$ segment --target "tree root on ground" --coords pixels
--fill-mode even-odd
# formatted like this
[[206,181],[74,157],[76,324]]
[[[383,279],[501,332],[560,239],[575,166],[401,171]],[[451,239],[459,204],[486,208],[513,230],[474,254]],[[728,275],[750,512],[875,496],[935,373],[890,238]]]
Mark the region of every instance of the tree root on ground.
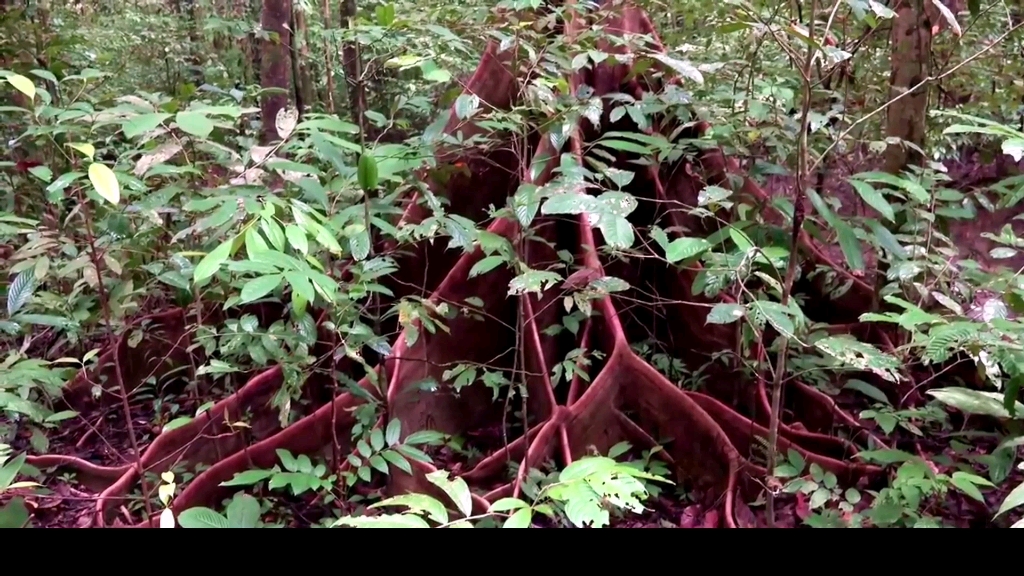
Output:
[[[764,490],[763,440],[767,438],[768,396],[764,381],[742,384],[736,371],[713,368],[707,393],[688,391],[668,380],[631,347],[651,335],[692,369],[707,361],[709,353],[737,349],[735,325],[706,325],[709,306],[731,298],[690,294],[700,264],[674,267],[637,252],[603,265],[604,240],[584,212],[572,217],[539,216],[530,226],[545,242],[523,240],[519,222],[497,218],[487,230],[508,239],[521,260],[535,270],[555,270],[560,249],[572,254],[575,264],[556,268],[568,275],[584,267],[592,280],[607,275],[627,280],[631,289],[591,299],[593,311],[576,335],[547,333],[547,327],[561,322],[563,300],[572,287],[508,296],[513,271],[503,266],[473,277],[469,272],[485,255],[479,247],[463,255],[423,241],[388,281],[398,297],[418,290],[457,311],[443,320],[447,331],[403,330],[376,374],[387,379],[385,419],[401,421],[403,437],[424,429],[459,435],[486,427],[499,427],[507,437],[477,464],[457,473],[475,489],[474,513],[484,513],[490,500],[520,494],[525,473],[552,460],[562,465],[625,440],[642,449],[664,444],[663,456],[678,482],[704,495],[704,509],[718,512],[724,527],[753,525],[737,508]],[[342,461],[352,448],[353,409],[365,401],[349,391],[282,430],[268,405],[282,383],[281,368],[270,368],[185,426],[161,434],[142,454],[142,469],[158,473],[177,464],[208,464],[170,504],[175,513],[198,505],[215,506],[234,489],[220,485],[239,472],[276,465],[279,448],[296,454],[329,455],[338,447]],[[466,165],[469,174],[456,174],[433,192],[450,200],[449,212],[478,220],[488,205],[502,206],[522,182],[548,184],[560,158],[549,137],[505,137],[502,145],[469,151],[441,150],[437,162]],[[858,420],[838,409],[831,398],[799,382],[785,385],[791,415],[780,426],[779,452],[794,450],[849,484],[879,479],[880,468],[850,462],[859,445],[881,445]],[[643,168],[624,189],[640,201],[629,218],[643,244],[655,222],[668,231],[712,232],[714,227],[681,211],[679,205],[696,206],[698,193],[708,183],[728,187],[729,160],[715,148],[695,158]],[[525,84],[512,72],[512,52],[491,44],[465,91],[478,96],[483,106],[507,111],[517,102]],[[58,464],[74,468],[102,490],[97,506],[98,524],[108,524],[117,501],[139,483],[139,473],[132,462],[106,470],[62,456],[34,457],[36,466]],[[190,364],[187,335],[169,349],[144,337],[133,352],[123,348],[118,355],[125,382],[139,382],[155,372]],[[798,241],[809,268],[829,267],[853,284],[843,309],[865,311],[875,304],[871,285],[830,259],[827,248],[803,233]],[[590,85],[597,97],[620,92],[653,90],[649,71],[642,81],[628,78],[629,66],[601,64],[571,80],[570,86]],[[505,384],[495,402],[492,390],[477,382],[456,391],[443,374],[460,363],[503,375]],[[612,122],[606,109],[599,125],[579,125],[568,141],[573,157],[584,166],[584,145],[611,130],[637,130],[629,119]],[[657,49],[663,50],[644,12],[628,6],[618,6],[607,27],[610,32],[652,34]],[[434,466],[413,461],[412,475],[391,467],[389,492],[418,491],[445,497],[422,477]],[[552,385],[552,369],[577,347],[587,349],[589,378],[567,373],[568,384]],[[168,342],[186,333],[184,312],[160,314]],[[486,134],[479,124],[459,121],[453,113],[445,133]],[[83,372],[68,389],[72,405],[79,402],[92,377]],[[746,177],[740,191],[769,208],[771,199]],[[416,222],[431,214],[424,205],[412,203],[402,220]],[[248,411],[257,414],[258,427],[240,430],[231,424]],[[636,157],[621,153],[614,164],[621,169],[637,169]],[[698,140],[708,125],[699,122],[680,137]],[[528,167],[538,158],[551,158],[532,179]],[[368,395],[381,396],[369,377],[358,382]],[[100,358],[105,371],[117,365],[118,358],[109,352]],[[785,229],[787,218],[775,212],[775,224]],[[481,299],[483,306],[466,303],[469,298]],[[668,134],[668,122],[654,131]]]

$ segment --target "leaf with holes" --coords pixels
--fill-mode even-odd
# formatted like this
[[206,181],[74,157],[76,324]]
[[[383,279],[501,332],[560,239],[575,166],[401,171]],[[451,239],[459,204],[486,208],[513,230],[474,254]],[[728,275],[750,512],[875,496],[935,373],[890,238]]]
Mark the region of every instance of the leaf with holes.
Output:
[[296,108],[287,107],[278,110],[275,120],[275,128],[281,139],[287,139],[295,129],[298,118],[298,112]]
[[735,321],[743,317],[745,313],[745,307],[739,304],[727,303],[718,303],[712,308],[711,312],[707,315],[706,323],[715,324],[727,324]]
[[9,286],[7,297],[7,307],[8,317],[12,316],[26,304],[32,297],[35,285],[34,273],[30,270],[23,270],[14,279]]
[[449,479],[447,470],[439,470],[426,475],[427,480],[444,491],[453,501],[456,505],[459,511],[465,516],[471,515],[472,511],[472,500],[470,491],[465,481],[461,478]]
[[653,53],[649,55],[669,67],[682,76],[699,84],[703,84],[704,79],[701,73],[694,65],[689,62],[672,58],[664,54]]

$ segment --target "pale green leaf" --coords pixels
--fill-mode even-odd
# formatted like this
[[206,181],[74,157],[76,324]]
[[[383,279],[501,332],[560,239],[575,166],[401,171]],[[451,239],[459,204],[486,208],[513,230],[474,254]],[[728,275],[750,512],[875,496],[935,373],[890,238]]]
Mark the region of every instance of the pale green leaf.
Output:
[[120,197],[120,189],[118,181],[112,170],[105,165],[100,163],[92,163],[89,167],[88,172],[89,178],[96,191],[102,198],[115,205],[119,203]]

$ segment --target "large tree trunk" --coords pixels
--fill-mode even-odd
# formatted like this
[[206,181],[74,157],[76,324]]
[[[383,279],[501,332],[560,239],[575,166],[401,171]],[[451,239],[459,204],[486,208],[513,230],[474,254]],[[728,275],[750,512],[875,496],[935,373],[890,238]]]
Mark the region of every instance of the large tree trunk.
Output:
[[[933,24],[926,8],[931,0],[904,0],[896,9],[897,15],[892,27],[891,40],[892,46],[890,88],[890,101],[918,85],[929,76]],[[887,138],[899,138],[902,142],[889,144],[885,153],[884,170],[890,173],[897,174],[910,164],[920,165],[924,159],[922,155],[915,147],[923,149],[925,142],[926,119],[928,98],[928,85],[923,85],[888,108],[886,134]]]
[[291,35],[288,25],[291,18],[291,0],[263,0],[263,8],[261,22],[262,27],[268,35],[262,42],[261,85],[263,89],[278,89],[262,95],[261,108],[262,125],[261,134],[261,143],[265,145],[279,139],[275,124],[275,120],[279,111],[287,106],[290,99],[292,83],[292,67],[290,51]]

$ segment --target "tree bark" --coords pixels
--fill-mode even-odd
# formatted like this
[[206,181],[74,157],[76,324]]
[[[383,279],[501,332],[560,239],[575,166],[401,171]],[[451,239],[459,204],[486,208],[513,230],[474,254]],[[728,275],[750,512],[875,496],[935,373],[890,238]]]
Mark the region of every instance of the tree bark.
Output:
[[263,0],[261,25],[266,35],[262,41],[261,56],[261,87],[273,91],[262,94],[261,105],[262,124],[260,141],[264,146],[280,139],[275,123],[278,112],[287,106],[290,100],[292,84],[292,67],[290,50],[291,42],[291,32],[288,26],[291,16],[291,0]]
[[[932,40],[932,24],[926,5],[931,0],[905,0],[896,8],[897,16],[892,26],[891,37],[892,49],[889,100],[899,96],[928,78],[930,71],[930,59]],[[897,138],[903,142],[889,143],[884,156],[884,171],[897,175],[911,164],[921,165],[925,158],[914,146],[924,150],[929,85],[924,84],[887,109],[886,134],[887,138]]]
[[[342,50],[343,66],[346,79],[350,112],[355,123],[359,126],[361,134],[365,134],[365,121],[364,114],[367,109],[367,103],[362,78],[362,65],[359,50],[356,39],[352,39],[344,43]],[[352,30],[357,11],[356,0],[342,0],[341,24]]]
[[[335,114],[335,105],[334,100],[335,86],[333,68],[333,49],[325,34],[324,39],[325,72],[326,78],[325,97],[328,113]],[[323,0],[322,10],[323,26],[325,31],[330,29],[331,25],[331,0]]]
[[295,86],[297,106],[300,117],[308,110],[312,109],[315,100],[310,73],[310,54],[308,42],[308,31],[306,23],[306,15],[302,9],[295,7],[293,11],[293,48],[292,53],[297,56],[293,59],[293,71],[295,75]]

